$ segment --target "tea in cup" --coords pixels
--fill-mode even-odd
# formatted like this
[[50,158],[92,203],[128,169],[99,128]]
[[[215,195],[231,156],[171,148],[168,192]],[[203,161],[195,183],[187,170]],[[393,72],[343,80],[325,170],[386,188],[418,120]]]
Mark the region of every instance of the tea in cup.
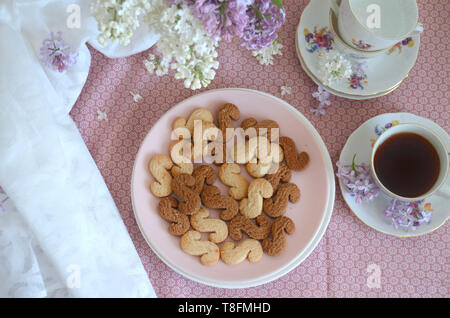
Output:
[[428,128],[417,124],[401,124],[393,127],[384,132],[377,140],[373,147],[371,159],[371,167],[373,178],[382,191],[389,197],[405,201],[420,201],[436,193],[445,183],[448,175],[449,167],[449,154],[443,141],[432,131]]

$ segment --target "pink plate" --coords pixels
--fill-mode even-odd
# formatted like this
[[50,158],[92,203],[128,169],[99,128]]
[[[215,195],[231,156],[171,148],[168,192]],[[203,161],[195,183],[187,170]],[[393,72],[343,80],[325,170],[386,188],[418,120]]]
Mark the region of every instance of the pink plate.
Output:
[[[328,152],[319,134],[308,120],[294,108],[282,100],[266,93],[245,89],[216,89],[189,98],[170,109],[152,128],[142,143],[135,161],[131,185],[131,193],[134,213],[141,232],[152,249],[167,265],[177,272],[193,280],[212,286],[230,288],[241,288],[259,285],[273,280],[287,273],[301,263],[315,248],[325,231],[332,214],[335,192],[334,172]],[[215,115],[218,107],[226,102],[232,103],[238,106],[241,112],[241,120],[234,123],[236,128],[244,118],[254,117],[258,120],[269,119],[277,121],[281,127],[280,136],[290,136],[296,143],[298,148],[309,153],[311,160],[309,167],[304,172],[293,172],[292,182],[298,185],[301,190],[301,200],[295,204],[290,203],[285,215],[291,218],[296,226],[295,234],[287,236],[287,247],[284,253],[279,256],[273,257],[266,255],[257,263],[251,263],[246,260],[239,265],[231,266],[220,261],[214,266],[207,267],[200,264],[199,258],[185,253],[179,247],[179,237],[171,236],[167,229],[168,223],[159,217],[157,210],[157,205],[160,199],[152,195],[149,189],[153,179],[148,170],[148,163],[155,154],[169,155],[170,135],[173,121],[178,117],[188,117],[193,110],[200,107],[207,108]],[[218,179],[214,185],[221,187],[223,195],[228,192]],[[245,172],[245,166],[241,165],[241,173],[250,180],[252,179]],[[211,217],[217,215],[217,211],[211,211]]]

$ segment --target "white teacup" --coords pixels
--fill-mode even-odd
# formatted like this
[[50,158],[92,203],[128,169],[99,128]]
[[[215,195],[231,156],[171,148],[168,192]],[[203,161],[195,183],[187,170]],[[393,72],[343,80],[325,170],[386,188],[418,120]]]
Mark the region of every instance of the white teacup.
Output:
[[339,33],[338,28],[338,20],[336,15],[332,9],[330,9],[329,17],[330,29],[333,35],[335,44],[337,49],[342,53],[356,60],[363,60],[361,61],[372,59],[384,54],[388,51],[388,48],[380,50],[374,51],[368,51],[356,48],[348,44],[344,41]]
[[[383,193],[387,195],[388,197],[398,199],[404,201],[419,201],[427,198],[434,194],[446,184],[449,171],[449,153],[444,143],[439,136],[430,129],[422,125],[410,123],[411,124],[400,124],[388,129],[379,136],[373,147],[371,157],[370,166],[375,183],[379,186]],[[414,133],[424,138],[429,141],[436,151],[440,162],[440,169],[437,179],[431,188],[425,193],[416,197],[405,197],[392,192],[380,181],[377,175],[375,165],[375,156],[380,146],[391,137],[401,133]]]
[[367,51],[374,51],[383,50],[393,46],[406,38],[420,34],[423,30],[422,24],[418,23],[418,9],[416,0],[330,0],[332,9],[338,17],[339,33],[345,42],[355,48]]

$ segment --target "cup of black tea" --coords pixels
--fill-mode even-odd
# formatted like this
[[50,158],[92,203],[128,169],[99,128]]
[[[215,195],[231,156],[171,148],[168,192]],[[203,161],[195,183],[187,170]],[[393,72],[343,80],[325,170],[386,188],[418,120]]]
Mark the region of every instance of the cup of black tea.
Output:
[[399,124],[387,130],[378,138],[373,147],[371,159],[371,169],[375,181],[382,191],[390,197],[405,201],[420,201],[434,194],[445,184],[449,170],[449,154],[443,141],[433,131],[426,127],[416,124]]

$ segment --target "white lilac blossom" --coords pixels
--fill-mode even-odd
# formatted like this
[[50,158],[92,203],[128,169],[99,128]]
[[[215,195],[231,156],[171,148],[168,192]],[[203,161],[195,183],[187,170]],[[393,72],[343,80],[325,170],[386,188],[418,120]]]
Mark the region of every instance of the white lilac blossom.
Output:
[[355,197],[355,202],[358,204],[363,202],[368,202],[372,200],[378,196],[380,191],[379,187],[377,186],[372,177],[370,168],[367,164],[363,163],[359,165],[355,164],[356,153],[353,158],[352,162],[349,166],[338,161],[336,164],[338,168],[337,176],[340,180],[345,190]]
[[331,101],[329,99],[330,97],[330,93],[324,89],[323,85],[318,85],[317,91],[312,94],[312,95],[319,103],[317,107],[310,110],[315,116],[325,115],[326,113],[325,107],[327,107],[331,105]]
[[352,63],[342,54],[335,50],[326,51],[320,52],[319,57],[319,74],[320,78],[324,85],[329,86],[336,82],[346,78],[350,77],[352,73]]
[[287,95],[292,93],[292,91],[291,87],[290,87],[286,84],[283,86],[281,86],[281,94],[282,96]]
[[280,41],[281,40],[277,39],[273,41],[272,45],[266,47],[260,50],[258,50],[252,51],[252,55],[258,60],[261,65],[273,65],[273,60],[275,55],[282,55],[281,48],[282,50],[283,46]]
[[59,72],[63,72],[65,71],[76,63],[78,55],[78,53],[71,51],[70,46],[65,43],[62,38],[62,33],[58,31],[55,35],[52,31],[50,37],[44,40],[40,49],[40,59],[45,66],[51,69]]
[[154,73],[159,76],[162,76],[168,73],[169,68],[170,64],[170,60],[166,59],[163,59],[162,57],[150,53],[148,56],[148,61],[146,58],[144,61],[144,65],[149,73]]
[[108,121],[108,119],[106,111],[102,111],[99,109],[97,109],[97,118],[100,122],[101,121],[103,120]]
[[98,40],[101,45],[106,46],[110,40],[114,41],[118,40],[122,45],[126,46],[130,43],[133,33],[140,26],[139,17],[144,14],[149,10],[151,5],[149,0],[93,0],[90,4],[90,9],[92,14],[98,22],[98,29],[100,33]]
[[207,86],[215,76],[215,71],[219,65],[216,48],[221,39],[230,40],[232,36],[239,37],[242,45],[251,51],[262,65],[273,64],[273,55],[281,55],[282,45],[277,41],[278,31],[285,21],[285,11],[281,0],[93,0],[90,5],[91,11],[97,21],[100,34],[97,40],[103,45],[107,45],[109,41],[118,41],[123,45],[128,45],[135,30],[139,27],[140,23],[146,23],[154,32],[160,36],[154,51],[144,63],[147,70],[160,76],[167,74],[171,69],[175,70],[175,78],[184,80],[185,88],[198,89]]
[[202,88],[207,86],[215,76],[215,71],[218,67],[219,63],[216,59],[218,55],[216,49],[220,40],[220,37],[213,38],[207,33],[203,24],[198,18],[194,16],[188,5],[182,3],[169,5],[165,0],[152,0],[151,7],[146,17],[146,21],[154,31],[160,35],[160,38],[156,45],[157,50],[161,56],[149,55],[150,60],[144,61],[146,67],[151,73],[155,71],[158,75],[167,73],[170,68],[176,70],[175,79],[184,79],[184,86],[193,90]]
[[135,102],[139,102],[143,100],[142,96],[137,93],[134,93],[131,91],[129,92]]
[[409,229],[414,230],[422,224],[431,222],[432,211],[431,206],[429,203],[422,206],[423,200],[421,201],[410,202],[393,199],[390,206],[384,211],[385,216],[389,219],[392,224],[396,229],[401,228],[408,232]]

